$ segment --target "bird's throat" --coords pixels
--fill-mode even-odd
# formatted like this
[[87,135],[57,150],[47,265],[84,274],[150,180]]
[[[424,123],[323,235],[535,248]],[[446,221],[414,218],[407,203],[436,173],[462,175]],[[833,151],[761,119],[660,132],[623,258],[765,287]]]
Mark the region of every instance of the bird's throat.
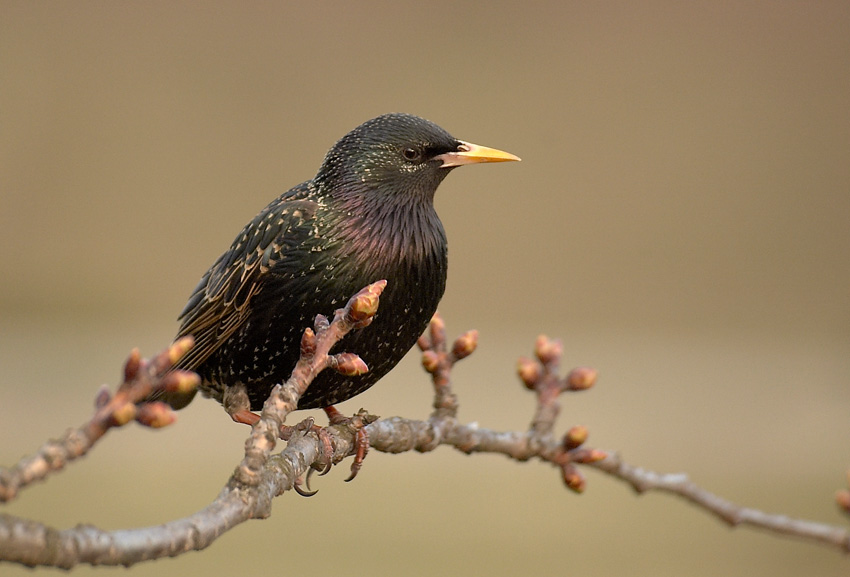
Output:
[[430,199],[418,199],[415,203],[409,199],[389,199],[378,202],[359,202],[355,200],[344,203],[345,217],[339,220],[339,236],[342,241],[343,251],[349,254],[353,260],[365,265],[379,275],[381,270],[395,269],[401,265],[417,267],[424,266],[432,270],[435,275],[445,276],[447,245],[445,232]]

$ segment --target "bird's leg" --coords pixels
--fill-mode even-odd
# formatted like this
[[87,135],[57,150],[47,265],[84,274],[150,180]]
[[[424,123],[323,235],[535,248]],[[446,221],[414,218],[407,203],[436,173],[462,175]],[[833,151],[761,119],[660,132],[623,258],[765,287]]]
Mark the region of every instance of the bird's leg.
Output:
[[353,480],[358,473],[361,467],[369,448],[369,437],[364,425],[368,424],[368,420],[363,419],[361,415],[357,415],[356,418],[345,417],[333,406],[328,406],[323,409],[327,415],[331,425],[337,425],[342,424],[351,426],[355,429],[354,450],[354,460],[351,467],[351,473],[346,482]]
[[234,422],[253,426],[260,420],[260,416],[250,410],[250,402],[247,391],[246,385],[242,383],[238,383],[234,385],[225,387],[221,401],[223,407]]
[[260,420],[260,416],[254,413],[247,409],[242,409],[229,414],[234,422],[244,424],[251,426],[255,424]]
[[[239,384],[227,387],[224,392],[222,400],[223,406],[234,422],[248,425],[253,427],[260,419],[260,415],[250,410],[250,402],[245,384]],[[330,441],[324,431],[319,427],[315,425],[312,418],[308,418],[294,426],[281,425],[278,435],[281,440],[288,441],[295,432],[301,432],[311,430],[318,434],[323,443],[323,447],[330,447]],[[325,471],[329,470],[331,465],[329,458]],[[322,454],[329,454],[326,449]]]

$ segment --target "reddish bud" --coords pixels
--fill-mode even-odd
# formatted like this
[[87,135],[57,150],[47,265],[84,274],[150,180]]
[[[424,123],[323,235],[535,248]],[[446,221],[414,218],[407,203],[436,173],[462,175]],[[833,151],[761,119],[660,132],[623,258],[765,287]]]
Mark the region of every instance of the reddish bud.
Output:
[[463,359],[473,353],[477,349],[478,335],[478,330],[470,330],[458,337],[453,344],[452,353],[457,360]]
[[431,350],[427,350],[423,352],[421,361],[423,366],[426,371],[430,373],[434,373],[438,369],[440,360],[439,358],[439,354]]
[[522,357],[518,360],[517,367],[517,372],[520,378],[526,387],[531,390],[535,390],[535,385],[539,382],[542,376],[542,368],[538,362],[524,357]]
[[601,461],[608,458],[608,453],[604,451],[596,449],[591,449],[589,459],[585,462],[589,463]]
[[576,448],[583,444],[588,439],[588,431],[586,427],[580,425],[576,425],[569,429],[565,435],[563,441],[563,446],[565,450],[571,450]]
[[145,403],[139,406],[135,419],[142,425],[153,428],[160,428],[171,424],[176,420],[176,416],[169,406],[162,402],[153,402],[149,403]]
[[433,316],[429,324],[431,342],[433,347],[436,348],[442,346],[445,341],[445,324],[439,313],[437,311]]
[[550,363],[557,362],[560,358],[562,354],[562,346],[559,340],[552,340],[543,334],[537,337],[535,345],[535,354],[540,361],[545,365]]
[[578,367],[570,371],[565,381],[566,388],[575,391],[588,389],[594,385],[597,379],[598,372],[595,369],[587,367]]
[[417,339],[417,344],[420,350],[424,351],[432,348],[430,338],[426,335],[428,334],[424,334]]
[[609,456],[604,451],[593,449],[579,449],[571,451],[571,460],[580,463],[591,463],[603,460]]
[[563,479],[567,487],[571,490],[577,493],[582,493],[586,486],[586,482],[582,474],[573,466],[569,464],[563,467]]
[[174,392],[183,394],[192,392],[200,383],[200,377],[194,372],[183,370],[176,370],[167,374],[163,379],[163,387],[169,392]]
[[359,323],[374,316],[378,309],[380,295],[387,284],[387,280],[382,280],[368,286],[360,291],[349,301],[348,308],[348,317],[350,322],[355,323]]
[[95,399],[95,408],[98,409],[102,408],[108,404],[112,397],[108,386],[104,384],[100,388],[97,393]]
[[191,336],[185,336],[172,343],[168,350],[168,359],[171,365],[173,365],[179,361],[194,345],[194,338]]
[[300,345],[300,356],[307,358],[311,357],[315,354],[317,345],[316,340],[316,336],[313,330],[309,327],[304,330]]
[[128,402],[116,408],[111,417],[112,423],[116,426],[122,426],[133,420],[136,416],[137,410],[136,405]]
[[141,366],[141,356],[138,348],[134,348],[130,353],[125,363],[124,370],[124,382],[133,380],[136,377]]
[[329,366],[337,372],[345,376],[358,376],[367,373],[369,369],[365,362],[357,355],[352,353],[340,353],[329,357]]

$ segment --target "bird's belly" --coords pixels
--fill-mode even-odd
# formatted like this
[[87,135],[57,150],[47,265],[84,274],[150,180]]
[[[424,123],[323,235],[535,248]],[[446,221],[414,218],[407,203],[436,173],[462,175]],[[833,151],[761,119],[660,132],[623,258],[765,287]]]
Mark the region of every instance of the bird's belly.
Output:
[[[292,298],[263,299],[243,326],[230,337],[199,369],[204,381],[202,388],[206,394],[221,401],[225,387],[241,384],[246,387],[252,410],[260,410],[273,387],[289,378],[299,356],[301,337],[305,328],[312,326],[316,315],[323,314],[330,317],[350,296],[376,279],[354,281],[344,288],[338,285],[329,290],[312,289],[312,299],[303,294]],[[370,369],[368,373],[354,377],[343,376],[330,370],[323,371],[311,384],[299,402],[298,409],[319,408],[342,402],[364,391],[391,370],[415,344],[435,312],[445,285],[445,275],[438,268],[436,277],[391,278],[382,296],[378,312],[371,326],[352,332],[331,351],[359,354]]]

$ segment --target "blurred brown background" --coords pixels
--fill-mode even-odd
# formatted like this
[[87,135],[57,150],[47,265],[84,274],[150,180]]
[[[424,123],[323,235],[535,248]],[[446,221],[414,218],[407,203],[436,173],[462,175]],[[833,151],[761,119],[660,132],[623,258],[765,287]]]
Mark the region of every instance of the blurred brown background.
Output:
[[[116,382],[126,353],[135,345],[148,355],[170,342],[179,310],[197,280],[248,219],[281,191],[312,176],[332,142],[365,119],[392,110],[428,117],[463,139],[509,150],[524,158],[521,164],[468,168],[451,174],[436,200],[450,239],[450,280],[442,309],[451,333],[480,328],[480,351],[455,371],[463,419],[502,429],[523,429],[531,416],[532,398],[517,385],[513,364],[541,331],[564,339],[567,365],[594,365],[602,376],[595,390],[566,399],[561,425],[587,424],[593,446],[620,451],[628,461],[662,471],[688,471],[695,481],[739,503],[834,524],[845,523],[831,502],[850,463],[850,254],[850,4],[843,2],[664,3],[508,2],[331,3],[5,2],[0,8],[0,463],[9,464],[88,416],[97,385]],[[220,575],[270,570],[288,574],[339,573],[365,567],[374,575],[611,575],[846,575],[850,561],[833,550],[748,530],[733,531],[680,501],[656,494],[637,499],[624,485],[590,472],[586,495],[568,494],[552,468],[442,450],[426,455],[370,455],[356,483],[344,484],[345,467],[318,481],[316,498],[281,497],[270,520],[241,525],[203,552],[132,568],[134,575]],[[108,436],[92,455],[3,509],[65,527],[85,521],[110,529],[155,524],[195,511],[214,498],[237,462],[248,430],[230,423],[218,405],[201,400],[182,413],[178,425],[156,433],[133,426]],[[424,418],[430,407],[429,385],[412,354],[397,371],[342,409]],[[3,575],[30,575],[29,571],[3,565]]]

